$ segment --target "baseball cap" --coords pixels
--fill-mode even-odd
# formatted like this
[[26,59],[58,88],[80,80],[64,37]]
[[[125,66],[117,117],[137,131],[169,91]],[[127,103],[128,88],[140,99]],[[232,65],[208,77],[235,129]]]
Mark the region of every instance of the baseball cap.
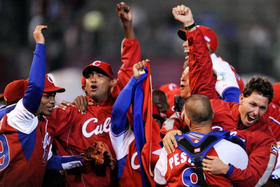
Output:
[[110,64],[107,63],[102,61],[95,61],[91,63],[85,67],[84,68],[82,72],[83,76],[86,78],[89,76],[87,75],[93,71],[96,71],[105,75],[112,79],[113,79],[113,72]]
[[[201,30],[205,40],[210,46],[210,47],[214,53],[215,52],[216,52],[218,45],[218,39],[216,34],[213,30],[208,27],[200,25],[198,25],[199,29]],[[179,29],[177,33],[178,35],[182,40],[186,40],[187,39],[186,34],[187,31],[183,29]]]
[[55,86],[55,85],[51,77],[50,75],[49,77],[48,73],[46,76],[45,74],[45,79],[44,92],[58,92],[60,93],[65,91],[65,88]]
[[273,97],[272,102],[278,105],[279,105],[280,101],[280,93],[279,95],[280,91],[280,82],[277,82],[273,84],[273,93],[274,93]]
[[3,95],[7,104],[16,102],[22,98],[24,98],[23,97],[28,85],[28,81],[26,80],[20,79],[22,80],[15,80],[11,82],[5,87]]
[[[28,86],[28,80],[20,79],[22,80],[15,80],[10,83],[5,87],[4,92],[4,98],[6,99],[6,103],[12,103],[16,102],[22,98],[23,98]],[[66,90],[63,88],[55,86],[53,81],[51,77],[49,75],[45,75],[45,79],[44,92],[63,92]]]
[[176,90],[180,88],[180,86],[174,83],[167,83],[169,84],[165,84],[161,86],[160,87],[159,89],[166,93],[166,94],[174,90]]

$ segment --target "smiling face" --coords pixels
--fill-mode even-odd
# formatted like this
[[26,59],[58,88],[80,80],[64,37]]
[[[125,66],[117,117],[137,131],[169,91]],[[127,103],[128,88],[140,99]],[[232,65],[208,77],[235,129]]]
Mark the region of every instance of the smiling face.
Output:
[[101,73],[95,72],[97,71],[93,71],[87,75],[85,86],[83,88],[87,95],[88,96],[95,100],[96,102],[100,102],[103,100],[107,99],[109,96],[111,87],[113,86],[113,80],[111,79],[107,76]]
[[240,118],[242,122],[246,127],[250,127],[264,115],[268,107],[269,101],[269,99],[268,98],[261,95],[256,92],[252,92],[252,93],[250,96],[246,97],[243,96],[243,93],[240,97],[240,103],[239,108]]
[[56,92],[47,92],[49,93],[44,93],[41,100],[40,106],[38,110],[38,113],[41,115],[47,116],[51,115],[52,112],[54,107],[55,107],[55,98]]
[[188,64],[189,52],[190,51],[188,41],[187,39],[185,42],[184,40],[182,47],[183,45],[185,56],[185,64]]

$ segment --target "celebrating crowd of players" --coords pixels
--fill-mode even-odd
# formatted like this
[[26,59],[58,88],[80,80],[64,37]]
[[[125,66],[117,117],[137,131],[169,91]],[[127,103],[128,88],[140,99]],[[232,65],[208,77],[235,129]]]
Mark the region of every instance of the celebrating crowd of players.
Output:
[[55,185],[76,186],[153,186],[158,185],[175,186],[250,186],[277,185],[280,175],[277,161],[278,155],[277,141],[280,141],[280,130],[279,107],[273,93],[273,86],[265,77],[252,77],[245,86],[233,67],[215,54],[219,42],[214,31],[207,27],[196,24],[190,8],[184,5],[178,5],[172,9],[173,18],[181,23],[185,29],[178,29],[178,36],[184,41],[183,46],[186,56],[179,88],[170,84],[152,92],[149,83],[151,74],[148,60],[141,60],[140,42],[136,38],[132,24],[132,11],[126,3],[122,2],[117,4],[116,10],[124,29],[124,38],[121,49],[121,57],[122,65],[115,79],[110,64],[102,61],[95,61],[83,68],[81,82],[85,96],[79,96],[71,103],[64,102],[55,108],[55,95],[66,90],[53,84],[52,77],[46,74],[45,38],[42,32],[48,26],[38,25],[33,32],[36,47],[28,79],[14,81],[7,85],[4,91],[4,98],[7,105],[0,110],[0,186],[35,186],[50,185],[52,179],[45,181],[49,170],[57,170],[63,181]]

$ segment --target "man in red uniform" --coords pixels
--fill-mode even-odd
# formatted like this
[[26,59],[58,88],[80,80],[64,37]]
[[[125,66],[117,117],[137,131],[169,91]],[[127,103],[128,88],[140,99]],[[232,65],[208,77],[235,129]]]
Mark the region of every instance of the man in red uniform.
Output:
[[[96,141],[101,141],[107,144],[113,155],[115,157],[109,134],[111,122],[112,107],[116,98],[120,91],[126,84],[132,75],[132,66],[140,60],[141,54],[139,42],[136,38],[132,25],[132,13],[130,8],[124,3],[122,2],[117,5],[117,12],[123,24],[125,34],[125,38],[122,43],[122,50],[121,59],[123,63],[119,71],[117,82],[113,77],[113,73],[110,64],[102,61],[96,61],[83,68],[82,87],[87,96],[87,101],[92,104],[87,106],[87,111],[83,114],[78,111],[77,107],[73,106],[69,106],[65,110],[58,108],[54,110],[53,115],[49,118],[50,122],[50,125],[53,125],[56,131],[57,155],[75,155],[83,153]],[[110,168],[107,167],[105,172],[100,172],[100,168],[96,167],[86,166],[74,171],[65,171],[66,183],[70,186],[111,186],[111,173]]]
[[[187,29],[185,33],[189,45],[184,45],[185,51],[189,50],[189,71],[183,88],[187,93],[192,94],[196,93],[208,96],[211,100],[211,104],[214,111],[213,128],[219,130],[228,130],[240,137],[243,138],[246,144],[246,151],[249,157],[249,163],[247,169],[242,170],[223,164],[223,169],[220,173],[228,173],[231,180],[236,184],[240,186],[252,186],[265,184],[270,175],[275,164],[277,150],[274,139],[267,122],[263,116],[267,110],[268,106],[272,99],[273,91],[271,83],[267,80],[262,78],[254,78],[246,85],[244,90],[240,97],[240,104],[227,102],[217,99],[215,87],[213,85],[212,74],[212,68],[208,68],[209,64],[212,65],[207,48],[199,27],[195,26],[191,11],[188,7],[182,5],[175,8],[173,14],[176,20],[182,22]],[[170,131],[174,129],[184,130],[185,126],[183,123],[175,123],[165,128],[163,132],[168,133],[164,139],[164,144],[168,152],[174,150],[173,144],[177,146],[173,136],[181,131]],[[205,164],[212,167],[207,167],[206,171],[213,172],[214,170],[212,163],[218,162],[218,158],[211,158],[210,160],[206,160]]]
[[110,133],[110,137],[115,151],[118,164],[118,179],[120,187],[131,186],[143,186],[148,185],[142,182],[141,171],[139,157],[137,152],[135,136],[133,129],[133,122],[132,118],[133,114],[129,109],[131,105],[134,100],[133,96],[135,95],[136,86],[138,85],[143,78],[140,79],[141,73],[145,65],[146,61],[142,61],[136,64],[135,64],[133,68],[134,72],[133,76],[124,88],[120,93],[115,103],[113,108],[112,119],[112,123]]
[[[202,169],[199,170],[199,164],[194,157],[198,155],[209,156],[217,156],[227,164],[231,163],[235,168],[245,169],[248,164],[248,156],[241,146],[224,139],[223,133],[228,133],[224,131],[217,133],[219,131],[212,131],[211,127],[212,123],[213,113],[210,103],[207,97],[200,95],[192,95],[186,100],[184,113],[185,121],[191,131],[182,135],[184,136],[177,137],[177,141],[186,138],[192,146],[176,148],[174,152],[167,154],[166,150],[162,149],[160,156],[155,168],[155,175],[154,179],[158,184],[170,186],[183,186],[190,185],[188,186],[203,184],[204,180],[208,186],[232,186],[231,181],[224,175],[213,175],[205,171],[202,174]],[[217,137],[217,139],[210,143],[208,136]],[[193,149],[187,149],[193,146]],[[194,149],[194,153],[190,152]],[[229,151],[225,151],[226,148]]]
[[65,88],[56,87],[48,76],[45,76],[45,39],[41,30],[48,27],[41,25],[36,27],[33,33],[33,36],[36,42],[36,48],[29,76],[27,92],[26,90],[23,98],[17,103],[16,108],[6,115],[4,117],[1,121],[0,128],[0,156],[1,160],[0,165],[0,186],[41,186],[42,184],[49,156],[49,151],[51,144],[51,138],[46,130],[48,124],[46,120],[44,120],[45,116],[51,115],[55,102],[54,98],[57,92],[63,92]]

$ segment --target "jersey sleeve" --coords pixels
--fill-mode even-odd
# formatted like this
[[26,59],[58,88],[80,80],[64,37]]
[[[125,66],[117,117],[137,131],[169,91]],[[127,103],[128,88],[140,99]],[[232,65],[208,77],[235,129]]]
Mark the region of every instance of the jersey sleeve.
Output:
[[137,79],[136,80],[133,76],[128,83],[120,93],[115,102],[113,108],[112,113],[112,117],[111,132],[116,136],[117,136],[124,132],[127,128],[128,124],[127,113],[130,107],[133,97]]
[[138,39],[130,39],[124,38],[123,42],[122,40],[121,59],[122,63],[123,63],[118,73],[118,77],[117,84],[114,90],[113,91],[112,95],[115,99],[117,97],[121,90],[127,83],[130,79],[133,74],[133,65],[140,61],[141,59],[141,52],[140,45]]
[[187,32],[187,37],[189,44],[190,49],[189,56],[189,81],[191,94],[199,94],[207,96],[210,99],[214,99],[218,98],[218,96],[215,89],[215,82],[216,82],[215,78],[213,74],[212,62],[210,56],[210,54],[203,36],[202,31],[198,28],[191,32]]
[[36,113],[40,105],[41,100],[44,88],[45,76],[46,72],[45,67],[46,60],[45,51],[46,50],[44,44],[36,44],[36,48],[34,54],[33,60],[29,74],[28,87],[23,98],[23,104],[27,110],[34,114]]
[[246,169],[248,165],[248,156],[244,149],[242,147],[227,140],[222,140],[214,146],[219,158],[226,164],[232,164],[233,166],[242,170]]
[[249,155],[249,162],[248,167],[244,170],[239,169],[234,167],[233,171],[229,176],[230,180],[232,180],[236,185],[241,186],[248,186],[249,183],[251,187],[252,186],[261,186],[265,184],[270,176],[274,168],[277,157],[277,149],[275,145],[270,141],[267,141],[267,140],[262,143],[258,144],[257,148],[252,151]]
[[130,107],[134,94],[134,92],[137,80],[133,76],[128,83],[120,93],[115,102],[113,107],[112,114],[112,121],[110,135],[111,141],[116,154],[117,160],[119,160],[123,158],[128,154],[129,146],[134,139],[135,139],[134,134],[128,123],[127,114],[128,111]]
[[38,118],[36,118],[36,116],[27,110],[24,106],[21,99],[17,104],[14,110],[7,114],[7,121],[10,126],[25,134],[29,134],[37,127],[38,123]]
[[217,92],[222,99],[228,102],[239,102],[240,91],[239,86],[237,82],[236,77],[234,73],[229,64],[218,57],[214,54],[212,54],[211,57],[213,65],[213,69],[215,72],[217,76],[217,79],[215,87]]
[[158,160],[155,167],[154,172],[154,180],[157,184],[164,185],[167,183],[166,180],[165,176],[167,171],[167,153],[165,149],[163,149],[165,148],[161,149],[161,152]]

